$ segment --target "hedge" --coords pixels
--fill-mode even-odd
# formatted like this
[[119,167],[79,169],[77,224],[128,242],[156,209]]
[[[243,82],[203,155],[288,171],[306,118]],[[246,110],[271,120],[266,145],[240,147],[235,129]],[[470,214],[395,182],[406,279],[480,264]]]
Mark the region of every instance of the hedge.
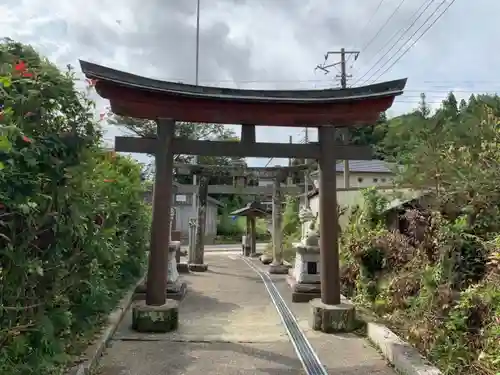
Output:
[[150,213],[142,198],[144,190],[139,165],[132,160],[103,150],[100,146],[102,140],[101,129],[93,117],[93,103],[76,89],[72,70],[63,73],[36,53],[31,47],[5,39],[0,45],[0,322],[0,374],[19,375],[62,374],[75,356],[81,353],[98,329],[104,318],[115,306],[124,293],[143,273],[148,246]]

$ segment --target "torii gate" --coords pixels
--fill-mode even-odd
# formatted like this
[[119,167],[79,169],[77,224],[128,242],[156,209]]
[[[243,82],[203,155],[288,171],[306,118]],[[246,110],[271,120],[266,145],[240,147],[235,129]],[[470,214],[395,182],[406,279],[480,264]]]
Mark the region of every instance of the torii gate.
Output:
[[[282,186],[282,184],[291,173],[303,171],[311,167],[307,164],[292,166],[260,167],[222,166],[176,163],[174,166],[178,175],[200,175],[198,190],[199,200],[196,233],[196,244],[193,253],[189,253],[188,267],[195,271],[207,271],[207,266],[204,262],[204,245],[207,197],[212,187],[212,193],[225,194],[272,195],[272,215],[273,229],[272,233],[273,245],[273,263],[270,268],[270,273],[285,273],[289,270],[283,266],[282,244],[283,240],[281,231],[282,223],[281,207],[283,193],[299,193],[298,187],[291,185]],[[208,176],[223,173],[227,174],[235,179],[235,186],[215,185],[208,185]],[[273,179],[273,186],[247,186],[248,177],[267,178]],[[181,185],[176,192],[187,193],[195,192],[194,185]],[[252,241],[253,247],[251,252],[255,252],[255,241]],[[247,228],[247,232],[255,234]]]
[[[86,78],[96,80],[95,89],[100,96],[110,101],[111,110],[118,115],[157,120],[157,138],[116,137],[115,150],[136,153],[155,154],[156,171],[151,244],[147,280],[146,301],[135,301],[132,308],[133,326],[137,331],[164,332],[174,330],[178,325],[178,303],[166,297],[167,245],[171,239],[169,230],[174,154],[217,156],[284,158],[294,157],[319,160],[320,222],[321,299],[311,301],[313,317],[313,329],[329,332],[351,326],[354,315],[354,306],[341,302],[339,268],[337,199],[336,194],[336,160],[364,160],[372,158],[370,147],[352,146],[336,142],[336,128],[375,123],[382,112],[391,106],[395,97],[402,94],[407,79],[391,81],[355,88],[287,91],[273,90],[247,90],[199,86],[150,79],[83,61],[79,61]],[[242,124],[241,142],[188,140],[175,137],[176,121],[203,123]],[[309,144],[287,144],[255,142],[255,125],[272,126],[318,127],[318,142]]]

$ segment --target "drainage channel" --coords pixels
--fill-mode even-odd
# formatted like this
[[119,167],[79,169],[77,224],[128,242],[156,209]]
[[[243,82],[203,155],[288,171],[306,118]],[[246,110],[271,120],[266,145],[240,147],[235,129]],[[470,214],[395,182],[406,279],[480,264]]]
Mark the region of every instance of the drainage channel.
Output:
[[276,308],[297,355],[301,362],[307,375],[328,375],[324,367],[304,334],[301,330],[293,314],[288,307],[268,274],[257,267],[246,259],[240,256],[242,260],[260,276]]

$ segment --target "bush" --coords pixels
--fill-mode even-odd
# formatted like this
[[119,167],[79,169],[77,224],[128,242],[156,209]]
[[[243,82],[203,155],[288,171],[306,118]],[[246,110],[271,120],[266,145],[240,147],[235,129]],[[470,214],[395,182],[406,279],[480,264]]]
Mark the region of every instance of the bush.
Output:
[[343,291],[359,303],[369,306],[403,336],[418,348],[447,375],[466,374],[494,375],[500,371],[500,318],[500,258],[499,254],[500,234],[488,242],[472,233],[466,217],[460,216],[448,221],[438,211],[426,212],[415,210],[407,210],[405,216],[409,223],[406,233],[391,232],[384,228],[382,210],[376,209],[379,198],[371,193],[364,198],[374,201],[366,203],[367,209],[355,213],[341,239],[342,263],[341,276]]
[[[246,234],[246,217],[236,217],[234,220],[228,213],[224,213],[218,217],[219,222],[217,226],[217,233],[221,240],[220,242],[241,242],[242,236]],[[256,240],[261,241],[269,239],[270,235],[267,229],[266,220],[258,218],[256,221]]]
[[0,374],[36,375],[60,374],[73,356],[80,353],[108,313],[112,310],[123,294],[142,274],[145,262],[150,216],[147,206],[143,202],[143,190],[139,166],[131,160],[100,149],[101,136],[99,126],[93,121],[92,104],[75,90],[71,71],[62,74],[52,65],[39,57],[33,49],[8,40],[0,44],[0,78],[3,110],[0,119]]

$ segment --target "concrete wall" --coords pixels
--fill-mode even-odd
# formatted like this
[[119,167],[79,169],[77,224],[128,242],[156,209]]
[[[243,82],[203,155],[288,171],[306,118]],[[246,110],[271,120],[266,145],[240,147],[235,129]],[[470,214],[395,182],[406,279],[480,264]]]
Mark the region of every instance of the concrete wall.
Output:
[[[365,188],[375,186],[385,186],[389,187],[392,186],[393,182],[394,175],[391,173],[361,173],[351,172],[349,176],[349,187],[355,188],[357,187],[361,188]],[[337,177],[336,182],[338,188],[345,188],[344,181],[344,177],[343,173],[337,173]],[[318,182],[317,175],[313,176],[312,177],[313,182],[317,188],[318,186]]]
[[[189,222],[189,218],[197,218],[197,212],[193,212],[192,201],[192,195],[180,194],[175,194],[173,197],[174,206],[176,213],[176,230],[181,231],[181,242],[186,243],[188,238]],[[206,225],[206,235],[205,240],[208,245],[214,242],[217,232],[217,205],[209,199],[207,204]],[[150,191],[145,194],[145,201],[152,202],[152,195]]]
[[[192,195],[184,194],[176,194],[174,198],[176,213],[176,229],[181,231],[181,240],[184,244],[188,239],[189,223],[189,218],[197,218],[197,212],[193,211],[192,200]],[[207,203],[206,223],[205,234],[205,240],[207,244],[213,243],[217,234],[217,205],[209,199]]]

